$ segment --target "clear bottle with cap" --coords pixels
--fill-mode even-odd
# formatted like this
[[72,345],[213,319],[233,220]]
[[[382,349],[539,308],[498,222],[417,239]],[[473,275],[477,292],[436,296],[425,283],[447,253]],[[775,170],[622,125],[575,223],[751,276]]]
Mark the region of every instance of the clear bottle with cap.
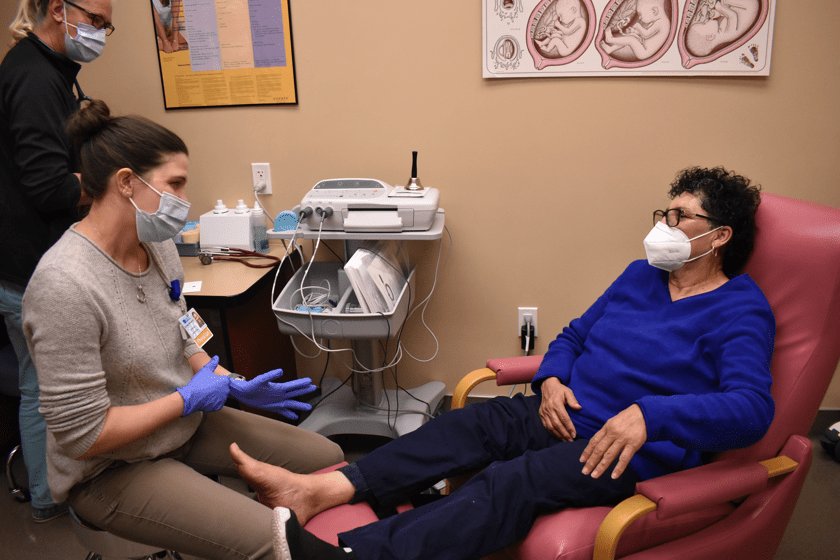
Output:
[[267,236],[267,231],[265,213],[256,201],[254,207],[251,211],[251,224],[253,233],[254,251],[264,254],[269,253],[269,242]]
[[237,205],[233,211],[237,214],[242,214],[249,213],[250,209],[246,204],[245,204],[243,199],[239,199]]

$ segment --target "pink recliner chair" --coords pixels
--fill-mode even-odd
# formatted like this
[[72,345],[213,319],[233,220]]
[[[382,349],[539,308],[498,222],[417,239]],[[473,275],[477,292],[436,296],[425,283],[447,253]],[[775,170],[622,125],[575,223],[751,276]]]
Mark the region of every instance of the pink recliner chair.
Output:
[[[758,229],[755,248],[745,270],[765,292],[778,322],[775,350],[771,367],[776,416],[765,438],[749,448],[723,453],[711,464],[640,483],[635,496],[612,509],[604,507],[564,510],[538,518],[527,538],[492,557],[526,560],[609,559],[616,557],[636,560],[734,558],[741,560],[771,559],[780,542],[811,464],[812,444],[806,437],[840,358],[840,210],[765,193],[756,217]],[[495,379],[500,386],[531,381],[538,368],[542,356],[489,360],[486,367],[464,377],[453,394],[453,408],[464,406],[468,394],[479,382]],[[306,527],[325,540],[337,541],[335,534],[377,519],[364,503],[329,510],[312,519]]]

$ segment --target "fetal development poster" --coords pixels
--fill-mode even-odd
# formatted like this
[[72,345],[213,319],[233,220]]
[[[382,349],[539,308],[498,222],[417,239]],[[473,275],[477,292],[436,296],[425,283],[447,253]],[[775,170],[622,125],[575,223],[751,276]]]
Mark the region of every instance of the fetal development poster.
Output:
[[610,76],[769,76],[776,0],[483,0],[483,78],[502,78]]

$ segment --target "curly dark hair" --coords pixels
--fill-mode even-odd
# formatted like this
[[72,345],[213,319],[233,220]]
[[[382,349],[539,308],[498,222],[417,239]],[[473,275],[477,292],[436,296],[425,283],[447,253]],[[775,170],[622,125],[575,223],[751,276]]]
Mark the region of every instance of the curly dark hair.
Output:
[[698,197],[701,207],[710,217],[709,222],[714,226],[728,226],[732,228],[733,234],[731,240],[724,246],[722,268],[727,275],[737,274],[745,265],[754,246],[755,230],[755,214],[760,204],[760,185],[751,185],[749,179],[721,167],[709,168],[692,167],[682,170],[671,185],[669,195],[671,199],[687,192]]

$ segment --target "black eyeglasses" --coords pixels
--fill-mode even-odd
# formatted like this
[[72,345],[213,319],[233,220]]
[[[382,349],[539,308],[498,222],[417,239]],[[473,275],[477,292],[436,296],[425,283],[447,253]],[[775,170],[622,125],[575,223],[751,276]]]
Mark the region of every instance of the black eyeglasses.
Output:
[[111,22],[107,21],[101,16],[91,12],[84,8],[74,3],[67,0],[64,0],[64,3],[76,8],[76,9],[80,10],[89,16],[92,26],[99,30],[104,29],[106,36],[110,36],[114,31],[115,29]]
[[654,224],[661,221],[664,217],[666,220],[666,224],[670,227],[676,227],[680,222],[681,218],[685,218],[692,219],[698,217],[713,221],[717,221],[715,219],[704,215],[696,214],[691,215],[686,213],[685,210],[678,208],[673,208],[666,210],[657,210],[653,212],[653,220]]

